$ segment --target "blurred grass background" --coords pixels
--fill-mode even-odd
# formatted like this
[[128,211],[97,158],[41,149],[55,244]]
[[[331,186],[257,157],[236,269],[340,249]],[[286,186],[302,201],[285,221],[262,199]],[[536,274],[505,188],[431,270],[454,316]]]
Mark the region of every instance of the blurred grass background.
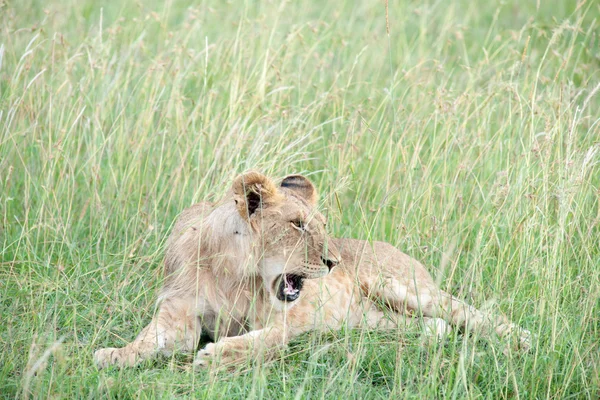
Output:
[[[257,398],[597,398],[600,394],[600,170],[600,4],[594,1],[396,1],[389,4],[389,36],[384,2],[200,1],[127,1],[102,3],[90,0],[0,1],[0,396],[46,398],[150,397]],[[444,288],[476,305],[503,313],[537,335],[532,353],[503,355],[497,342],[457,335],[442,345],[424,343],[416,332],[383,333],[350,331],[304,336],[277,362],[223,375],[189,370],[189,356],[180,356],[138,369],[97,371],[91,357],[95,348],[125,345],[150,320],[160,280],[163,243],[178,212],[200,199],[219,199],[237,173],[254,168],[276,177],[295,172],[307,173],[319,188],[332,235],[387,241],[425,263]]]

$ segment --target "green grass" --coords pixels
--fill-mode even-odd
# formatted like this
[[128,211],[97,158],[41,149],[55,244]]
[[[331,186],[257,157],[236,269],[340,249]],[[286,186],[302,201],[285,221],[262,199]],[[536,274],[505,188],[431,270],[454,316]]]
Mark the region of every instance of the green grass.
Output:
[[[600,5],[594,1],[390,1],[388,38],[384,2],[334,1],[284,2],[29,0],[0,2],[0,396],[43,398],[310,398],[591,398],[600,397]],[[277,177],[292,172],[308,173],[322,192],[322,209],[329,217],[332,235],[387,241],[426,263],[444,288],[476,305],[501,312],[536,334],[532,353],[503,355],[497,342],[453,335],[444,344],[426,344],[416,331],[389,333],[352,331],[303,336],[277,361],[232,372],[191,371],[189,356],[179,356],[134,369],[98,371],[91,360],[95,348],[120,345],[134,338],[151,317],[159,284],[164,241],[178,212],[195,201],[220,197],[235,175],[252,167]]]

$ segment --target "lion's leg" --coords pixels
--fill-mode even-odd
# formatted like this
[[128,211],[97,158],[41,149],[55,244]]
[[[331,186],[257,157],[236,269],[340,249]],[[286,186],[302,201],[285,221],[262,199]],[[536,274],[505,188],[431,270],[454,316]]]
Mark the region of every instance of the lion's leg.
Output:
[[485,313],[479,310],[465,302],[439,289],[438,293],[433,295],[430,303],[425,309],[428,315],[439,316],[452,324],[468,331],[486,334],[494,332],[500,337],[512,337],[516,336],[518,340],[518,347],[527,351],[531,346],[531,336],[530,332],[509,321],[505,316]]
[[[512,323],[502,316],[489,315],[437,288],[430,282],[425,282],[421,285],[417,282],[406,279],[397,279],[393,277],[378,277],[362,279],[361,285],[367,297],[383,302],[398,312],[415,314],[434,319],[441,319],[455,326],[473,332],[486,333],[493,332],[502,337],[517,334],[520,347],[527,349],[530,345],[530,333]],[[426,324],[440,324],[435,321]]]
[[271,359],[281,352],[293,338],[305,332],[317,329],[321,324],[315,321],[316,306],[310,302],[306,302],[283,312],[275,312],[269,316],[268,321],[262,322],[254,321],[262,329],[256,329],[242,335],[227,337],[223,337],[214,343],[209,343],[197,353],[194,365],[199,366],[207,366],[213,361],[225,366],[243,363],[250,359],[255,360],[267,360]]
[[205,367],[209,365],[212,360],[217,361],[220,365],[229,366],[245,362],[249,359],[269,359],[279,351],[285,348],[290,339],[301,332],[296,330],[277,325],[249,332],[243,335],[223,338],[214,343],[207,344],[203,349],[199,350],[194,361],[194,365]]
[[169,355],[174,351],[191,351],[195,349],[198,343],[201,332],[199,321],[195,313],[194,302],[190,300],[174,299],[165,299],[160,306],[158,312],[151,322],[144,328],[133,342],[121,348],[107,348],[96,351],[94,357],[96,364],[101,368],[111,365],[116,365],[120,367],[133,366],[144,360],[152,358],[159,354]]
[[426,317],[418,318],[399,313],[391,310],[384,312],[372,304],[370,308],[364,312],[358,327],[362,327],[370,329],[385,330],[405,329],[415,325],[421,325],[426,335],[441,338],[445,336],[451,332],[451,327],[447,322],[440,318],[434,318]]

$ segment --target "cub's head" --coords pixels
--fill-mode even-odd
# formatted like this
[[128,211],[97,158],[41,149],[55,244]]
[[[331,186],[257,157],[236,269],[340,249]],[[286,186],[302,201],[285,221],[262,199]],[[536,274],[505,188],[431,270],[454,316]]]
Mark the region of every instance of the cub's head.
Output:
[[291,175],[284,178],[278,186],[264,175],[256,172],[249,172],[237,177],[233,184],[233,195],[237,210],[241,216],[248,224],[253,238],[252,242],[259,259],[259,272],[270,295],[271,300],[275,306],[282,306],[286,303],[292,303],[300,296],[304,279],[309,279],[323,277],[340,262],[340,255],[328,237],[325,228],[326,220],[316,209],[318,197],[315,187],[308,179],[300,175]]

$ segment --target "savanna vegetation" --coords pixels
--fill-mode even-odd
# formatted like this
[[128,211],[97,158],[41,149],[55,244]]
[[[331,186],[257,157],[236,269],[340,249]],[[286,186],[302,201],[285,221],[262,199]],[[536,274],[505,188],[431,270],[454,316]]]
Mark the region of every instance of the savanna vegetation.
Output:
[[[533,1],[390,1],[387,17],[385,1],[190,1],[0,0],[0,396],[8,398],[335,398],[513,398],[598,399],[600,387],[600,3],[591,0]],[[504,352],[496,339],[453,334],[441,343],[427,341],[417,329],[387,333],[351,330],[301,336],[277,361],[226,371],[193,370],[190,355],[177,355],[139,368],[98,370],[91,359],[94,349],[128,343],[151,318],[160,284],[164,242],[179,211],[199,200],[220,198],[238,173],[256,168],[274,177],[296,172],[309,175],[321,192],[321,207],[332,235],[388,241],[426,264],[443,288],[481,308],[504,314],[534,334],[531,353]]]

